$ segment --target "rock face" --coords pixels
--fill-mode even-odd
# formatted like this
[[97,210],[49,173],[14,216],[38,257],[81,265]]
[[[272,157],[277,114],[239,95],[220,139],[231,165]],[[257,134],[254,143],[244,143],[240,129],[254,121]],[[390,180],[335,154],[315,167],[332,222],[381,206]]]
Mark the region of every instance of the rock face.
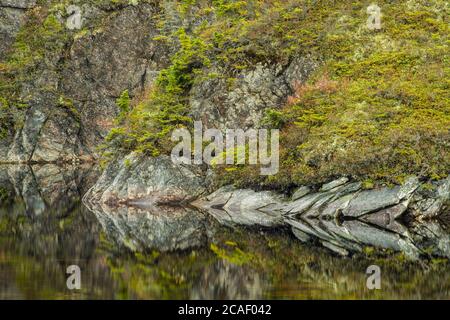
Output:
[[[56,210],[62,215],[67,211],[71,210],[75,204],[79,204],[79,199],[95,182],[98,177],[99,173],[96,169],[89,166],[57,166],[53,164],[27,166],[29,165],[0,166],[0,188],[5,192],[10,193],[23,200],[27,215],[34,216],[38,216],[42,213],[49,210]],[[4,200],[0,198],[0,203]],[[12,199],[15,197],[8,197]]]
[[1,0],[0,3],[0,60],[6,57],[7,52],[11,46],[14,41],[16,35],[20,28],[22,23],[22,19],[27,9],[31,8],[36,5],[36,1],[24,0]]
[[296,82],[304,82],[308,77],[318,66],[318,62],[311,57],[296,58],[287,65],[269,65],[257,64],[254,69],[241,72],[234,86],[230,88],[225,79],[216,79],[208,80],[198,85],[194,85],[190,95],[190,103],[192,118],[202,120],[205,126],[223,129],[230,128],[243,128],[258,127],[263,114],[266,109],[279,107],[293,91]]
[[200,196],[206,192],[206,185],[201,172],[198,167],[173,164],[170,157],[164,156],[153,158],[146,158],[140,157],[135,154],[131,154],[123,160],[122,159],[115,161],[108,166],[95,185],[89,191],[84,198],[86,202],[111,203],[122,203],[144,205],[167,204],[176,204],[187,203]]
[[[83,24],[83,30],[65,30],[68,40],[64,43],[54,42],[62,49],[49,53],[45,58],[45,62],[37,66],[37,70],[29,75],[30,79],[21,83],[21,96],[28,106],[23,124],[12,140],[0,142],[0,162],[46,162],[71,161],[75,159],[88,160],[96,157],[96,148],[111,128],[118,111],[115,101],[125,89],[133,95],[140,92],[154,80],[160,69],[166,65],[169,56],[166,49],[152,40],[158,33],[153,16],[160,10],[154,5],[142,4],[138,6],[128,6],[111,10],[109,7],[81,5]],[[33,5],[32,1],[11,1],[1,0],[0,5],[0,19],[1,55],[6,54],[21,24],[22,18]],[[61,12],[59,18],[61,25],[65,27],[65,13]]]

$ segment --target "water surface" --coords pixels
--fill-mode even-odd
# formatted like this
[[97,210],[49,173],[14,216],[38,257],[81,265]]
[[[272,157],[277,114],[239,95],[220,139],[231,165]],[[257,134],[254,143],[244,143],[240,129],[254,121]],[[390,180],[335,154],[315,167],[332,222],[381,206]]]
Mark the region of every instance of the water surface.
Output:
[[[0,166],[0,299],[353,299],[357,298],[380,299],[450,299],[450,277],[447,255],[450,250],[449,233],[445,223],[431,222],[422,226],[414,226],[414,245],[421,249],[421,259],[412,262],[404,252],[389,247],[389,238],[382,233],[366,240],[361,245],[363,250],[348,257],[341,257],[335,253],[312,242],[306,245],[296,238],[295,229],[287,228],[275,230],[221,226],[211,215],[188,208],[87,208],[82,204],[81,197],[95,181],[99,171],[93,168],[45,166]],[[382,272],[382,290],[367,290],[365,269],[372,264],[380,265]],[[81,268],[82,290],[68,290],[66,284],[68,265],[77,265]],[[374,235],[381,231],[374,231],[365,226],[366,233]]]

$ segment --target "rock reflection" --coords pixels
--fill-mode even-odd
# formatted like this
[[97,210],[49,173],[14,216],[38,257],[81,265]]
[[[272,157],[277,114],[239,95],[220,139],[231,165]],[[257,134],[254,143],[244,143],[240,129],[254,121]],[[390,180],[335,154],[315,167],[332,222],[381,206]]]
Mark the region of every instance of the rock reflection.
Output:
[[125,206],[111,207],[106,204],[91,203],[85,202],[85,204],[96,216],[108,238],[110,240],[118,246],[123,246],[134,251],[141,251],[153,249],[163,251],[185,250],[189,248],[194,248],[205,244],[206,240],[207,226],[208,221],[206,216],[198,211],[189,208],[181,207],[156,206],[154,207],[131,207]]
[[406,226],[397,221],[394,223],[398,225],[395,229],[386,229],[374,224],[359,220],[351,220],[340,222],[333,220],[327,220],[300,218],[295,219],[289,218],[285,221],[292,226],[292,230],[295,236],[303,242],[318,242],[327,248],[341,255],[347,255],[354,252],[361,252],[364,246],[369,246],[401,252],[411,259],[417,259],[423,254],[450,258],[450,233],[445,228],[444,224],[438,220],[415,222],[408,226]]
[[[438,221],[414,222],[405,225],[396,220],[378,225],[379,220],[365,221],[363,217],[347,221],[275,215],[268,214],[266,220],[257,220],[258,209],[273,210],[271,197],[262,198],[251,192],[243,193],[223,206],[225,210],[234,210],[238,213],[223,220],[221,206],[214,207],[216,216],[190,208],[170,207],[109,207],[105,205],[87,204],[89,209],[82,204],[81,197],[95,180],[95,170],[79,168],[69,169],[50,165],[26,167],[0,167],[0,299],[254,299],[277,298],[305,299],[370,298],[450,298],[450,276],[446,260],[433,257],[449,257],[448,227]],[[372,263],[380,264],[383,269],[383,290],[376,295],[367,290],[365,270]],[[367,244],[429,256],[428,262],[414,262],[392,252],[387,257],[375,251],[368,255]],[[82,272],[82,291],[69,291],[66,287],[66,267],[73,264],[79,265]],[[337,257],[314,243],[319,243],[331,250],[347,254],[355,253],[351,259]],[[278,227],[270,229],[268,222],[262,227],[254,226],[255,221],[269,222],[271,218]],[[251,227],[237,227],[235,221],[244,222]],[[281,225],[279,221],[291,226],[292,233]],[[249,200],[243,206],[239,206],[240,199]],[[251,212],[250,218],[242,217],[246,212]],[[261,206],[250,205],[256,199]],[[402,225],[387,228],[395,223]]]

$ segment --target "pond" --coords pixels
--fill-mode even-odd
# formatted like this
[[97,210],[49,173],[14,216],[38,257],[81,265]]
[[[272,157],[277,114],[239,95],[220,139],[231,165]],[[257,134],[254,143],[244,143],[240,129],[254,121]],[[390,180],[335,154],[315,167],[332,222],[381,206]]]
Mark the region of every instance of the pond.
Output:
[[[110,208],[103,206],[85,207],[81,198],[99,175],[98,169],[89,167],[59,167],[55,165],[37,165],[33,166],[0,166],[0,299],[361,299],[450,299],[450,278],[448,258],[450,254],[450,232],[446,221],[430,221],[424,224],[407,226],[405,235],[396,236],[371,226],[349,221],[347,226],[319,224],[315,227],[312,222],[293,221],[289,226],[275,229],[223,225],[210,214],[190,208]],[[305,243],[306,228],[319,229],[323,237],[340,235],[349,252],[355,242],[359,249],[344,257],[312,240]],[[367,278],[366,269],[372,265],[380,266],[381,273],[381,290],[369,290],[366,284]],[[81,290],[68,290],[66,267],[77,264],[81,271]],[[419,259],[411,259],[408,249],[421,250]],[[343,229],[352,234],[345,236],[340,234]],[[355,240],[350,244],[349,235]]]

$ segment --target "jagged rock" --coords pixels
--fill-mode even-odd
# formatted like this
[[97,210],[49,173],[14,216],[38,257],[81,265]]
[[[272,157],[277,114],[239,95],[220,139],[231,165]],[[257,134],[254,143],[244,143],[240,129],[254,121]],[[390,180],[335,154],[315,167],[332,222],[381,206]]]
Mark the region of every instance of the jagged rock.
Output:
[[42,127],[47,119],[46,114],[37,108],[32,108],[28,113],[24,126],[17,133],[11,148],[8,154],[8,160],[13,162],[17,162],[21,163],[30,161],[36,143],[39,137],[40,132]]
[[226,79],[211,79],[194,86],[191,91],[190,100],[191,114],[194,119],[202,120],[205,126],[222,129],[229,128],[243,128],[258,127],[264,111],[269,108],[278,108],[293,91],[294,82],[304,82],[312,71],[316,70],[318,63],[311,57],[296,58],[287,66],[258,64],[251,70],[245,71],[239,76],[234,86],[230,89]]
[[350,180],[346,177],[343,177],[336,180],[335,180],[323,185],[320,190],[321,191],[328,191],[344,184],[348,182]]
[[417,191],[413,197],[411,208],[411,214],[419,218],[430,218],[435,217],[441,214],[444,210],[450,214],[450,208],[448,204],[450,200],[450,175],[446,179],[433,183],[431,191],[428,187],[423,186]]
[[62,214],[72,209],[74,204],[79,204],[79,200],[82,195],[94,182],[98,176],[97,170],[88,166],[66,166],[62,167],[54,164],[48,164],[44,165],[4,165],[0,166],[0,187],[6,187],[11,188],[13,193],[25,203],[26,214],[36,216],[41,214],[50,208],[57,211]]
[[428,221],[414,222],[410,229],[409,228],[412,238],[417,242],[417,246],[429,254],[450,258],[450,230],[448,224],[445,228],[442,222],[434,220],[435,221]]
[[292,215],[296,215],[301,214],[305,212],[315,204],[316,202],[325,197],[329,196],[331,196],[324,193],[313,193],[305,196],[295,201],[285,204],[283,210],[285,214]]
[[225,187],[218,190],[204,199],[200,199],[192,203],[195,206],[208,212],[216,218],[220,223],[228,225],[243,225],[252,226],[256,225],[260,226],[271,227],[282,225],[282,217],[279,212],[267,209],[269,205],[277,204],[281,201],[281,197],[272,192],[257,192],[247,189],[241,190],[237,190],[230,187]]
[[171,157],[165,156],[155,157],[157,158],[139,156],[133,152],[125,158],[114,161],[108,165],[97,182],[87,193],[83,199],[87,202],[110,203],[118,204],[123,203],[134,204],[138,203],[142,205],[147,204],[164,204],[187,203],[204,194],[206,190],[206,185],[202,173],[197,166],[177,165],[172,163]]
[[395,221],[399,218],[404,214],[408,208],[409,200],[407,200],[397,205],[381,210],[377,212],[366,215],[361,217],[361,220],[368,222],[386,229],[396,232],[400,234],[407,234],[407,229],[400,224]]
[[413,192],[418,188],[419,184],[417,178],[411,178],[406,181],[404,185],[391,188],[386,188],[388,187],[372,190],[363,191],[356,196],[342,212],[344,216],[356,217],[388,207],[398,204],[402,200],[410,197]]
[[4,59],[16,37],[16,35],[20,28],[22,24],[22,20],[25,13],[26,9],[33,7],[35,5],[35,1],[19,0],[1,0],[0,3],[0,59]]
[[303,186],[299,188],[298,188],[294,193],[291,198],[293,201],[297,200],[303,197],[311,192],[311,189],[307,186]]
[[403,252],[411,258],[413,259],[418,258],[420,251],[413,243],[410,239],[403,239],[399,234],[386,231],[372,227],[360,221],[352,220],[354,221],[345,221],[343,225],[358,241],[364,244],[381,248],[391,249],[398,252]]
[[[221,224],[255,226],[253,225],[274,226],[282,224],[290,225],[295,236],[302,242],[309,242],[316,239],[326,247],[344,256],[352,252],[361,252],[364,245],[374,246],[403,252],[411,258],[416,259],[423,251],[418,247],[423,248],[423,240],[416,237],[409,230],[400,220],[409,210],[417,199],[424,203],[424,197],[442,197],[448,201],[447,188],[447,179],[435,184],[440,187],[427,195],[423,194],[424,190],[418,189],[419,181],[414,177],[407,180],[404,185],[390,188],[360,191],[361,183],[349,183],[343,182],[333,186],[322,192],[309,193],[296,200],[289,199],[268,191],[261,192],[245,189],[236,189],[230,186],[221,188],[209,196],[196,200],[193,204],[213,215]],[[353,214],[350,221],[344,220],[349,212]],[[416,193],[420,193],[422,198],[418,199]]]
[[[29,107],[26,113],[23,128],[16,132],[13,142],[8,141],[9,148],[3,142],[0,148],[0,162],[23,162],[36,161],[40,162],[71,161],[75,158],[82,160],[91,160],[97,157],[97,148],[111,128],[118,111],[115,101],[126,88],[132,96],[140,92],[152,83],[161,69],[168,64],[168,48],[153,39],[159,32],[152,17],[160,10],[153,4],[143,3],[136,6],[128,6],[112,11],[99,5],[81,5],[83,22],[83,32],[66,30],[69,42],[57,44],[60,49],[46,53],[45,60],[21,85],[20,95]],[[20,25],[18,17],[14,17],[13,21],[2,23],[2,12],[11,9],[0,6],[0,38],[5,34],[13,40]],[[15,3],[21,7],[22,1],[4,1],[0,3]],[[68,101],[69,106],[61,106],[61,100]],[[0,41],[0,52],[3,53],[4,42]],[[25,13],[24,9],[20,9],[20,14]],[[3,26],[6,31],[2,34]]]

